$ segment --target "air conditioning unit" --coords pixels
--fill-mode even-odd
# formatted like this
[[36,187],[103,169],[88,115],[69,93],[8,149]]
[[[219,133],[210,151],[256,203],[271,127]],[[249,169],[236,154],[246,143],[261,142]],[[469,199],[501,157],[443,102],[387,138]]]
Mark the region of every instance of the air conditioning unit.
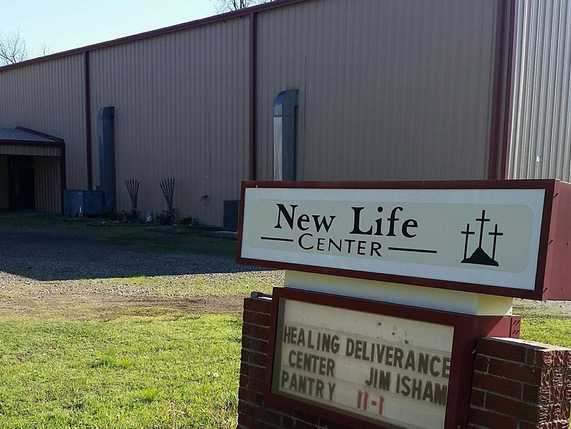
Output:
[[101,216],[104,212],[104,195],[102,191],[72,190],[66,190],[64,193],[64,215],[72,217],[85,216]]

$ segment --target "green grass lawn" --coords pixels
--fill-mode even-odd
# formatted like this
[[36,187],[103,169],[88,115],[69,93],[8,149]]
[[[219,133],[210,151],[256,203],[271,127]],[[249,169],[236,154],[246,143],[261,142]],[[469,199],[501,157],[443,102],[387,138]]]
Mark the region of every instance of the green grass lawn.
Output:
[[178,311],[157,317],[122,317],[109,322],[94,321],[46,320],[22,317],[0,319],[0,428],[232,428],[236,426],[241,323],[237,316],[225,315],[192,316]]
[[[281,273],[220,273],[210,275],[157,275],[114,278],[87,278],[46,281],[23,278],[19,280],[8,278],[7,285],[0,284],[0,428],[205,428],[235,428],[237,421],[237,399],[240,359],[241,321],[237,314],[242,298],[254,290],[270,292],[273,285],[281,279]],[[149,250],[149,255],[168,253],[234,255],[236,241],[214,237],[206,231],[182,226],[134,225],[87,219],[68,219],[31,214],[17,215],[0,215],[0,227],[10,232],[55,233],[131,247],[139,251]],[[185,263],[193,261],[185,255]]]
[[571,318],[567,318],[547,316],[538,316],[534,315],[524,316],[522,322],[521,338],[549,344],[567,347],[571,347]]
[[106,240],[119,244],[131,245],[144,249],[156,251],[165,251],[175,253],[191,253],[210,254],[228,256],[234,256],[236,252],[236,241],[223,238],[213,238],[211,232],[183,226],[133,225],[110,225],[91,223],[85,227],[96,232],[99,239]]

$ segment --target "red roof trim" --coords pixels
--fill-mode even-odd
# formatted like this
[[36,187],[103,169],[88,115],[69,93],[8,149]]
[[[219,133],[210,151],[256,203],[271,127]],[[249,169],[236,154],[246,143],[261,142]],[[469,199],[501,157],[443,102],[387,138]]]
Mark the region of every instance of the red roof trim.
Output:
[[32,134],[48,139],[52,140],[59,143],[63,142],[64,140],[58,137],[38,131],[29,128],[18,126],[15,129],[23,131]]
[[168,34],[196,28],[237,18],[246,17],[253,13],[257,13],[304,2],[309,0],[275,0],[265,4],[250,7],[235,11],[216,15],[171,26],[119,38],[82,47],[56,53],[45,56],[32,59],[13,64],[0,67],[0,73],[34,64],[46,62],[88,52],[148,39]]

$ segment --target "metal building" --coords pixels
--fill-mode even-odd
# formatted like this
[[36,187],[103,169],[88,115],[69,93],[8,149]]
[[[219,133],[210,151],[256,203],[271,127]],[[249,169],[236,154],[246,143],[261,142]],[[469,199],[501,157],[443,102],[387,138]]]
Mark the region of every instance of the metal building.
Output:
[[[238,199],[241,180],[281,178],[282,170],[300,180],[469,179],[508,177],[570,177],[569,73],[571,41],[571,0],[278,0],[268,4],[77,49],[0,68],[0,127],[24,126],[65,140],[65,189],[96,189],[100,183],[99,112],[103,107],[114,106],[114,168],[118,211],[130,208],[124,181],[133,178],[140,181],[139,208],[145,213],[164,209],[159,183],[163,177],[176,178],[175,204],[181,216],[193,216],[208,224],[222,225],[226,203]],[[292,106],[276,106],[276,97],[285,90],[292,90]],[[285,170],[276,164],[294,162]]]

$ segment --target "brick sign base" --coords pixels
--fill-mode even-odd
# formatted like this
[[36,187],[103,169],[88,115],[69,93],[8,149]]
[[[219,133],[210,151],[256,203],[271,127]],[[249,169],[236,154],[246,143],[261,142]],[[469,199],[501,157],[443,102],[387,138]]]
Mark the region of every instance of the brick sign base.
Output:
[[[484,338],[479,342],[476,352],[468,429],[568,429],[571,398],[571,349],[561,348],[513,339],[493,338]],[[273,409],[265,404],[263,395],[268,367],[268,352],[272,315],[272,300],[267,298],[247,298],[244,302],[243,327],[238,416],[238,429],[349,429],[326,419],[290,410]]]
[[569,429],[569,423],[571,396],[571,350],[522,340],[498,338],[483,338],[478,344],[472,388],[470,412],[471,429],[482,428],[526,429]]

